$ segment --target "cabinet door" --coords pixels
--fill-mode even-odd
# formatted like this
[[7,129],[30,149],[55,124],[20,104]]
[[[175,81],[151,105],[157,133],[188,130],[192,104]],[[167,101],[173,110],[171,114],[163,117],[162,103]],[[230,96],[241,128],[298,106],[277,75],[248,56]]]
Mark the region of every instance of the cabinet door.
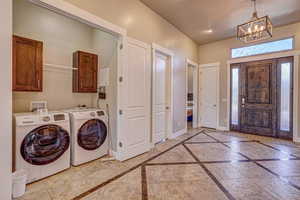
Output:
[[96,93],[97,91],[97,85],[98,57],[97,55],[79,51],[74,54],[75,58],[75,66],[73,67],[77,68],[78,72],[74,74],[75,81],[74,84],[78,85],[77,86],[77,90],[75,86],[75,92],[79,92]]
[[41,42],[17,36],[13,36],[13,91],[42,91],[42,76],[43,56],[42,58],[43,50],[43,43]]

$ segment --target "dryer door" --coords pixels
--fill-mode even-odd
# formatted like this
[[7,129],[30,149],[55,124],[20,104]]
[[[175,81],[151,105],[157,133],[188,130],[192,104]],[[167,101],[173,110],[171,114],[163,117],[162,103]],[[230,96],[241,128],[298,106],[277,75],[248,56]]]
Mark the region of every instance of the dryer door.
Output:
[[77,139],[79,146],[86,150],[95,150],[99,148],[105,141],[107,136],[107,128],[106,124],[102,121],[98,119],[93,119],[84,123],[81,127],[78,132]]
[[37,128],[28,133],[25,137],[21,145],[21,154],[24,160],[33,165],[45,165],[53,162],[60,158],[69,147],[70,143],[70,137],[68,132],[59,126],[55,125],[46,125]]

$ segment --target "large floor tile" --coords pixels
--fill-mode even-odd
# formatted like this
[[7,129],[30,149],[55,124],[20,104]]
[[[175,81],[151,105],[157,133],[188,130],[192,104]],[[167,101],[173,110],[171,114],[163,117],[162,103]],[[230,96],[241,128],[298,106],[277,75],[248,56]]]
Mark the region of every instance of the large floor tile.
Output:
[[202,134],[197,135],[186,142],[216,142],[215,140],[206,135],[201,133]]
[[248,138],[241,136],[243,135],[235,136],[222,132],[218,132],[218,131],[216,132],[212,132],[206,133],[209,135],[218,140],[223,142],[238,141],[246,141],[250,139],[246,139]]
[[176,147],[165,153],[154,159],[149,162],[151,163],[168,163],[185,162],[195,162],[195,160],[189,153],[182,145],[180,145]]
[[148,166],[146,167],[147,177],[147,181],[150,185],[151,184],[166,182],[172,182],[193,181],[197,181],[207,182],[208,177],[205,173],[203,169],[197,164],[190,164],[186,165],[166,165],[152,166]]
[[300,191],[291,186],[277,178],[252,178],[250,179],[246,178],[244,179],[240,179],[222,180],[221,182],[227,189],[236,199],[243,200],[299,200],[300,195]]
[[116,180],[111,183],[104,186],[98,190],[83,198],[83,200],[140,200],[142,199],[142,195],[141,174],[141,169],[139,168],[135,170],[120,178]]
[[299,176],[300,178],[300,161],[296,160],[284,160],[280,161],[274,161],[262,162],[258,162],[267,168],[281,176]]
[[186,182],[168,182],[153,184],[149,184],[148,187],[148,199],[151,200],[207,200],[226,200],[227,198],[225,195],[216,185],[205,182],[197,181],[190,181]]
[[204,143],[200,144],[186,144],[186,145],[194,154],[200,161],[221,161],[228,160],[226,161],[233,160],[247,160],[247,159],[235,152],[223,145],[219,143]]
[[240,179],[267,178],[273,178],[274,176],[264,169],[260,167],[254,163],[250,162],[237,162],[233,163],[228,163],[208,164],[204,165],[215,175],[218,180],[233,180]]
[[247,156],[252,159],[284,159],[291,158],[288,154],[281,152],[265,146],[261,144],[255,142],[237,143],[229,143],[228,144],[231,148],[234,151],[239,152]]

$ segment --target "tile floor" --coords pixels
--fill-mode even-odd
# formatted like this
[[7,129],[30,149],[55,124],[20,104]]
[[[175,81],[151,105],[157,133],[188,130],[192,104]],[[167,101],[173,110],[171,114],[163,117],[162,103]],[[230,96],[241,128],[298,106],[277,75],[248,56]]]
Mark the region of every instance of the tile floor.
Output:
[[291,142],[277,139],[230,132],[219,132],[211,130],[192,129],[186,134],[177,138],[158,145],[150,152],[124,162],[113,161],[105,162],[98,160],[78,167],[74,167],[58,174],[32,184],[28,185],[26,194],[17,200],[74,200],[78,199],[93,200],[210,200],[236,199],[255,200],[300,200],[300,146]]

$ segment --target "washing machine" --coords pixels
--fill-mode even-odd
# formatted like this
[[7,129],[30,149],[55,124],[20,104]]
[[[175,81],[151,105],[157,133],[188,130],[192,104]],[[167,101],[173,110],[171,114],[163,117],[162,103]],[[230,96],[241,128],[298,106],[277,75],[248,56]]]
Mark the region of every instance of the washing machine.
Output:
[[25,113],[14,115],[14,120],[15,126],[14,135],[15,147],[14,151],[15,157],[15,161],[14,166],[15,170],[25,169],[28,173],[27,184],[57,173],[70,167],[70,144],[71,140],[70,135],[70,122],[68,113],[58,112],[50,112],[46,114]]
[[79,109],[69,111],[71,124],[71,161],[72,165],[76,166],[90,161],[95,160],[108,154],[109,149],[108,136],[108,117],[105,111],[98,109]]

